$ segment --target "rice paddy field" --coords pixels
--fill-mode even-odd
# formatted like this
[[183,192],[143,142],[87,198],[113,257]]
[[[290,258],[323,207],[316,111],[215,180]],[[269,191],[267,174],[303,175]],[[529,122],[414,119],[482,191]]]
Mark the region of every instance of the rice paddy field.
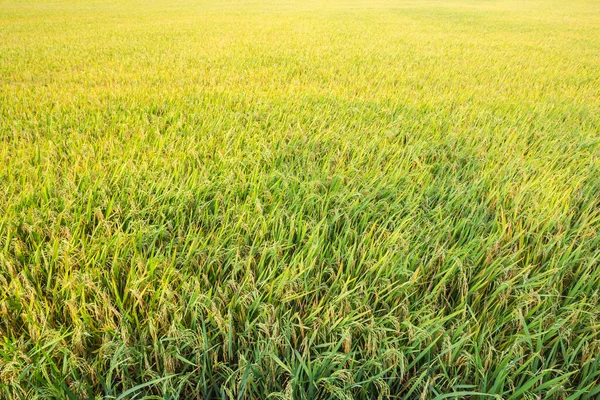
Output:
[[593,0],[340,0],[166,1],[0,0],[0,399],[598,399],[600,391],[600,2]]

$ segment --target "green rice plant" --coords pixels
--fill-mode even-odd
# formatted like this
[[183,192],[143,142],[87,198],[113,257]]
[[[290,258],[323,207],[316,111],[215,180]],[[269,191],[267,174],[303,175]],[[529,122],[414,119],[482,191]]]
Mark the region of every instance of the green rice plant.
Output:
[[562,399],[594,399],[600,396],[600,7],[597,1],[431,0],[161,1],[54,1],[0,0],[0,398],[13,399]]

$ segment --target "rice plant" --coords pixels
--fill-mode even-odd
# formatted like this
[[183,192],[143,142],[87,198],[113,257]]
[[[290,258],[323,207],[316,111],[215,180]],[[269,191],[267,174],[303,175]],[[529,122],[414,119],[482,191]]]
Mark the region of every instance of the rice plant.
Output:
[[0,0],[0,399],[594,399],[600,396],[600,5],[595,0],[431,0],[151,1]]

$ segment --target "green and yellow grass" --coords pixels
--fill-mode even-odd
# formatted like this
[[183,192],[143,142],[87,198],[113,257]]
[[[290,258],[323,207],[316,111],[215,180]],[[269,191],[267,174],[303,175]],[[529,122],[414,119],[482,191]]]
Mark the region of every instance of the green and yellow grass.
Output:
[[592,0],[300,1],[0,1],[0,398],[128,398],[316,399],[345,398],[444,399],[448,398],[559,399],[595,399],[600,393],[600,2]]

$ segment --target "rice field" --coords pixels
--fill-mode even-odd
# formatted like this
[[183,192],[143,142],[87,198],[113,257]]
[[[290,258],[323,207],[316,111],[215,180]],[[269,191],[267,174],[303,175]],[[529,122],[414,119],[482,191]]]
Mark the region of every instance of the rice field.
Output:
[[593,0],[264,0],[194,1],[0,0],[0,399],[598,399],[600,395],[600,2]]

